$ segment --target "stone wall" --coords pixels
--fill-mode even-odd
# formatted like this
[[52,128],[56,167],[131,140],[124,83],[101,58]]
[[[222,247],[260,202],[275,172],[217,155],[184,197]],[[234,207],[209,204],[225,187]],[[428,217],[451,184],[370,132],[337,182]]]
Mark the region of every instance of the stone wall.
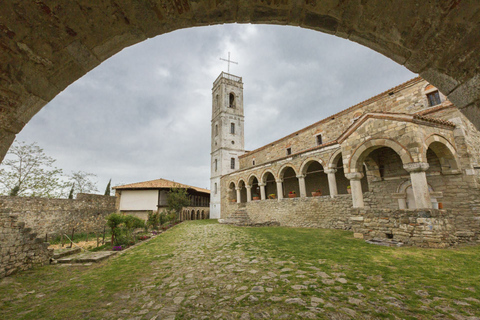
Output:
[[352,206],[351,195],[340,195],[333,198],[326,196],[303,198],[298,198],[274,199],[259,201],[253,201],[240,204],[229,202],[224,205],[225,217],[229,216],[240,207],[245,207],[249,217],[253,223],[261,223],[273,221],[280,223],[281,226],[298,227],[332,228],[341,229],[348,229],[349,210]]
[[351,214],[347,223],[358,236],[360,235],[366,239],[390,239],[402,242],[408,245],[413,245],[421,247],[426,247],[441,248],[467,242],[480,242],[480,216],[478,213],[474,215],[466,215],[462,214],[457,210],[438,210],[434,209],[422,210],[404,210],[374,209],[370,210],[360,209],[350,209]]
[[105,223],[105,217],[109,214],[115,211],[115,197],[109,196],[86,194],[78,194],[76,200],[68,199],[57,199],[26,197],[18,197],[0,196],[0,213],[8,213],[18,215],[18,221],[24,222],[27,227],[31,228],[38,234],[44,236],[47,234],[51,235],[63,232],[71,232],[74,227],[76,232],[101,231]]
[[20,222],[18,215],[4,213],[0,213],[0,279],[18,271],[28,269],[35,265],[40,265],[47,264],[53,256],[53,249],[48,249],[48,243],[43,242],[43,238],[36,238],[36,234],[30,228],[26,228],[24,222]]

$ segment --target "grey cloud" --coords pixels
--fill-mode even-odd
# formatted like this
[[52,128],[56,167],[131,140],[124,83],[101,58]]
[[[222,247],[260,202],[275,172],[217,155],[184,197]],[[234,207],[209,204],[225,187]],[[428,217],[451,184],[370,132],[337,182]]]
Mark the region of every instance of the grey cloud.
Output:
[[125,49],[90,72],[69,87],[39,112],[18,136],[19,140],[36,141],[51,156],[57,159],[57,166],[68,172],[81,170],[98,174],[98,189],[103,191],[110,177],[114,184],[148,180],[162,177],[201,187],[209,186],[210,154],[211,86],[221,70],[226,71],[227,67],[219,58],[226,58],[228,51],[232,51],[232,59],[240,63],[231,67],[231,72],[244,78],[246,149],[252,150],[368,98],[415,76],[403,67],[368,49],[346,40],[299,28],[273,26],[225,25],[181,30],[166,34]]

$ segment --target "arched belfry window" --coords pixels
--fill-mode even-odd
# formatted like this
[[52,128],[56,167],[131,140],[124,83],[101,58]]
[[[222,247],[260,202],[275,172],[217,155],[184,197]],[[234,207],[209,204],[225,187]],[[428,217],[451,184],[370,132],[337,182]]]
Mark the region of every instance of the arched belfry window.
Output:
[[218,161],[219,160],[215,159],[214,163],[215,173],[217,171],[218,167]]
[[218,93],[215,98],[215,109],[218,109],[220,106],[220,101]]
[[231,134],[235,134],[235,123],[231,123]]
[[229,98],[229,107],[231,108],[235,108],[235,97],[234,93],[230,93]]

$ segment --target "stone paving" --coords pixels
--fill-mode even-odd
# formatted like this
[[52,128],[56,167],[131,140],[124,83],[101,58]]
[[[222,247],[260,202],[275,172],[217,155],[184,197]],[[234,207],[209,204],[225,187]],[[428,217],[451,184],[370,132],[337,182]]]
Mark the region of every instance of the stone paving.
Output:
[[[383,298],[387,303],[378,300],[368,301],[365,294],[366,289],[361,284],[348,281],[340,265],[333,266],[338,270],[332,273],[330,268],[321,268],[329,262],[324,259],[316,259],[314,263],[303,262],[301,267],[294,256],[282,257],[271,255],[259,244],[240,228],[216,224],[201,225],[189,224],[187,232],[180,233],[175,242],[176,249],[174,253],[157,257],[167,258],[153,263],[156,272],[147,276],[134,288],[127,292],[118,293],[115,298],[122,307],[105,315],[109,318],[124,319],[259,319],[376,319],[370,315],[377,311],[388,313],[393,308],[400,310],[411,317],[416,318],[404,302],[402,297],[391,292]],[[453,319],[480,319],[474,316],[468,317],[456,314],[447,301],[436,307],[444,310],[451,310]],[[426,309],[437,298],[429,296],[427,291],[417,293],[418,298],[422,300]],[[371,275],[372,281],[382,282],[381,276]],[[381,296],[383,289],[368,288],[369,292],[377,290]],[[467,300],[456,303],[471,305]],[[439,312],[438,318],[444,319]],[[401,319],[393,315],[392,318]]]
[[[129,257],[138,256],[142,250],[154,258],[145,272],[125,290],[98,290],[98,300],[95,304],[95,316],[89,316],[93,306],[81,306],[77,313],[77,319],[159,320],[190,319],[204,320],[212,319],[379,319],[379,312],[391,319],[480,319],[478,292],[474,284],[462,289],[468,289],[473,293],[454,300],[435,295],[427,288],[410,293],[402,289],[398,291],[383,279],[382,275],[370,274],[362,276],[355,273],[351,266],[342,265],[321,256],[301,259],[273,250],[269,252],[261,241],[252,236],[243,228],[217,224],[192,221],[183,223],[169,232],[173,240],[168,243],[169,248],[164,247],[166,240],[147,249],[141,245],[136,249],[126,251],[98,265],[84,268],[105,268],[115,262],[127,263]],[[31,288],[24,292],[18,286],[18,295],[1,299],[3,303],[21,304],[23,299],[35,298],[41,303],[47,299],[62,286],[56,279],[45,280],[50,288]],[[75,286],[86,286],[89,282],[76,282],[80,276],[85,279],[85,275],[80,274],[67,280]],[[417,300],[420,309],[412,310],[408,300]],[[0,286],[15,282],[15,278],[9,277],[0,282]],[[23,312],[33,316],[28,319],[34,319],[35,305]],[[100,273],[96,273],[89,280],[101,282]],[[429,311],[428,316],[417,315],[418,310]],[[48,268],[71,268],[60,264]]]

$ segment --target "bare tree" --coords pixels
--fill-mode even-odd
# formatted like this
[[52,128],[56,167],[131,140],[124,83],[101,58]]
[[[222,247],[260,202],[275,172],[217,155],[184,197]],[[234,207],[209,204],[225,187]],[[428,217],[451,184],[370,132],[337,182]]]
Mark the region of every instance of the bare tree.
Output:
[[78,171],[76,172],[72,172],[70,179],[75,195],[79,193],[89,193],[98,192],[97,186],[96,185],[96,181],[92,181],[92,179],[96,177],[96,175],[92,173],[88,173],[83,171]]
[[10,149],[0,167],[0,193],[23,196],[58,197],[62,187],[61,176],[62,170],[52,166],[56,160],[46,155],[40,147],[34,142],[30,144],[23,142],[15,142]]

